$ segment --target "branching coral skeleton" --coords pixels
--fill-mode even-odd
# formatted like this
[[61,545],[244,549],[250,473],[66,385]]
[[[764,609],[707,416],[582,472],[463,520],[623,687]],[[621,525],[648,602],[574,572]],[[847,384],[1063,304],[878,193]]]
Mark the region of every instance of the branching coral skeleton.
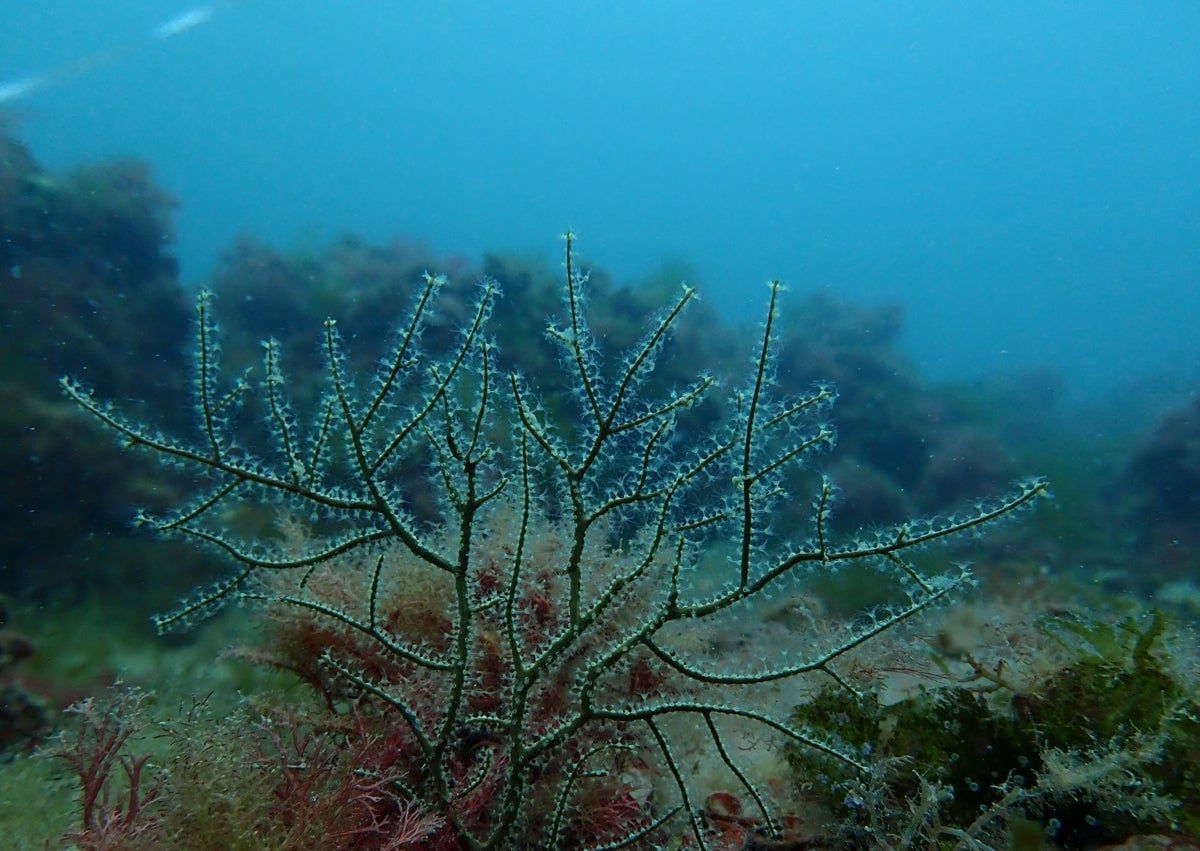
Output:
[[[267,342],[261,383],[223,375],[211,296],[199,296],[195,387],[199,439],[179,440],[130,420],[71,379],[62,380],[65,393],[131,447],[146,449],[196,475],[201,495],[169,515],[139,517],[158,532],[189,537],[226,553],[238,567],[231,577],[156,620],[160,631],[184,627],[234,598],[269,604],[292,639],[293,661],[331,700],[373,705],[395,727],[403,792],[440,816],[463,848],[626,847],[682,830],[697,847],[711,847],[702,805],[710,790],[698,787],[684,755],[701,747],[722,765],[765,836],[783,831],[769,796],[742,761],[730,730],[753,726],[863,769],[859,757],[790,724],[787,710],[753,694],[802,675],[825,675],[850,688],[834,667],[840,656],[940,602],[970,580],[966,568],[929,576],[910,557],[925,545],[981,530],[1046,494],[1044,481],[1020,483],[1011,494],[949,519],[910,522],[854,540],[835,539],[829,525],[835,487],[825,479],[816,494],[808,540],[791,540],[772,524],[790,470],[835,441],[833,428],[821,420],[836,396],[828,385],[787,400],[773,394],[781,285],[774,281],[746,383],[732,394],[729,419],[704,434],[676,434],[678,416],[718,389],[711,375],[653,399],[643,394],[664,348],[696,292],[686,287],[615,367],[605,368],[586,319],[587,276],[576,269],[573,234],[566,234],[565,321],[549,327],[570,391],[567,412],[539,401],[538,378],[502,373],[487,328],[499,286],[486,280],[452,351],[436,360],[422,349],[422,335],[445,279],[428,275],[391,353],[365,388],[347,374],[342,340],[332,319],[324,326],[325,394],[305,425],[293,411],[278,345]],[[703,657],[678,638],[745,611],[800,573],[866,561],[878,563],[904,585],[908,599],[827,646],[790,648],[780,661],[750,668]],[[242,506],[274,505],[281,523],[304,531],[287,539],[243,537],[227,527]],[[705,547],[718,540],[732,550],[716,591],[700,591],[695,568]],[[270,428],[271,447],[240,439],[237,426],[254,396]],[[439,496],[439,522],[418,520],[411,498],[414,469]]]

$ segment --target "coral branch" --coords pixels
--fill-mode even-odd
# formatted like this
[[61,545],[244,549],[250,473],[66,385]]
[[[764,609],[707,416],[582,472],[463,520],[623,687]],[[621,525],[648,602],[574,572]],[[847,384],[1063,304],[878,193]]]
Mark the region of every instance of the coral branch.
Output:
[[[609,371],[586,319],[587,275],[577,270],[573,234],[567,234],[564,324],[547,329],[570,389],[565,402],[550,406],[539,399],[537,376],[503,375],[487,329],[500,288],[486,280],[449,353],[436,359],[421,344],[444,279],[427,274],[394,348],[364,391],[357,391],[333,320],[323,328],[324,392],[307,413],[290,395],[278,344],[268,342],[260,386],[222,374],[210,296],[197,300],[196,439],[178,439],[130,421],[69,378],[63,392],[125,443],[195,472],[200,496],[165,517],[143,517],[153,529],[206,543],[236,562],[234,576],[157,621],[161,629],[184,625],[233,598],[252,599],[274,611],[284,664],[318,686],[330,706],[378,720],[377,740],[391,743],[386,788],[368,777],[350,791],[364,818],[335,837],[380,837],[379,847],[399,848],[434,834],[469,849],[624,847],[683,835],[700,847],[725,847],[717,832],[780,837],[782,820],[728,731],[745,727],[822,752],[855,771],[867,770],[860,757],[786,720],[789,707],[771,705],[771,688],[811,673],[851,689],[834,665],[843,655],[935,606],[969,582],[966,568],[930,573],[914,559],[929,544],[975,533],[1036,502],[1048,489],[1040,479],[1020,484],[1012,494],[941,522],[914,520],[860,539],[840,539],[829,526],[835,488],[824,478],[814,502],[810,542],[789,541],[772,523],[788,474],[834,444],[834,428],[822,420],[837,394],[826,384],[796,398],[778,398],[774,381],[782,284],[774,281],[747,381],[731,394],[728,420],[682,434],[679,415],[706,402],[718,384],[703,371],[680,389],[647,395],[657,364],[696,293],[686,287]],[[801,571],[869,561],[899,580],[907,595],[897,606],[815,646],[766,648],[754,662],[712,658],[691,638],[741,615],[752,618],[771,593]],[[113,755],[78,768],[88,797],[85,828],[97,821]],[[279,522],[267,534],[241,536],[229,519],[248,506],[273,506]],[[706,747],[737,792],[705,787],[691,766],[696,747]],[[263,447],[239,439],[238,421],[256,407],[270,434]],[[136,797],[143,763],[123,762],[133,793],[121,817],[136,820],[147,799]],[[437,521],[417,521],[413,490],[437,496]],[[732,554],[716,567],[703,554],[722,548]],[[697,575],[721,570],[714,592]],[[390,812],[386,837],[380,806],[411,807]],[[410,471],[427,471],[415,486]]]

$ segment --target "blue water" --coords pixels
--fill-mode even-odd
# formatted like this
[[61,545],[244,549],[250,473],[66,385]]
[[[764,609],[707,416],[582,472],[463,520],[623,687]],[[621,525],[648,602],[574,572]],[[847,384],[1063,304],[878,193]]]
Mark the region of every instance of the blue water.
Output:
[[[285,247],[304,247],[345,231],[380,240],[396,235],[423,238],[439,251],[476,257],[487,249],[555,254],[567,224],[579,231],[583,253],[627,281],[646,276],[668,260],[686,260],[708,297],[734,316],[752,316],[766,295],[760,281],[778,275],[798,291],[826,287],[852,300],[902,302],[908,314],[906,345],[930,377],[959,377],[1052,363],[1075,388],[1102,391],[1151,372],[1195,377],[1200,365],[1200,3],[996,3],[618,2],[588,3],[263,0],[217,3],[1,0],[0,84],[38,74],[39,86],[7,103],[36,156],[54,168],[118,154],[143,157],[181,204],[177,247],[188,282],[200,282],[238,233],[257,233]],[[155,29],[190,11],[203,19],[168,35]]]

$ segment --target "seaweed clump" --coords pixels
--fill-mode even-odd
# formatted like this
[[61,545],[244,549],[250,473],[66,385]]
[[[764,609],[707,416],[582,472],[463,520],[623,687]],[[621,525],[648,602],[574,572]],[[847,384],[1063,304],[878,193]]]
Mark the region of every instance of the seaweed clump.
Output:
[[[126,580],[117,565],[130,561],[125,506],[161,499],[163,479],[149,480],[144,464],[106,452],[73,409],[55,393],[55,379],[64,371],[87,373],[89,382],[110,396],[145,398],[141,410],[167,423],[185,424],[187,413],[158,402],[187,362],[188,300],[178,282],[177,263],[172,253],[174,200],[155,184],[149,165],[129,158],[84,165],[62,175],[43,170],[27,147],[7,134],[0,119],[0,500],[7,510],[0,517],[0,587],[13,593],[58,593],[101,578],[116,584]],[[100,576],[96,564],[105,564],[109,573]]]
[[795,720],[830,735],[869,759],[873,768],[865,781],[813,753],[792,749],[789,758],[801,792],[820,801],[832,814],[831,830],[845,847],[880,848],[1094,847],[1150,834],[1200,840],[1200,705],[1193,675],[1178,669],[1189,661],[1167,649],[1177,637],[1159,611],[1112,621],[1084,615],[1052,615],[1038,628],[1045,640],[1037,670],[1021,674],[1005,670],[1003,663],[985,666],[972,655],[935,660],[948,684],[918,689],[917,693],[885,706],[876,693],[865,700],[844,689],[827,689],[796,709]]
[[8,627],[8,601],[0,594],[0,757],[6,750],[36,741],[49,731],[49,710],[45,700],[32,692],[18,675],[17,667],[36,652],[34,643],[24,635]]

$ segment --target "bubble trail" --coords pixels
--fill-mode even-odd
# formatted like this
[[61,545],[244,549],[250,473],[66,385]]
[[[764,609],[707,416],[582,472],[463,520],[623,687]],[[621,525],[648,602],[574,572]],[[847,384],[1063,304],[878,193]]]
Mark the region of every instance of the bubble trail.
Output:
[[121,45],[87,54],[43,72],[31,73],[0,81],[0,107],[4,106],[79,77],[97,68],[111,64],[136,51],[148,48],[152,44],[184,34],[212,20],[221,10],[235,4],[237,0],[221,4],[209,4],[193,7],[166,20],[151,30],[147,36]]
[[153,31],[153,36],[158,39],[165,39],[178,35],[204,23],[211,19],[215,11],[212,6],[200,6],[180,14],[163,23]]

